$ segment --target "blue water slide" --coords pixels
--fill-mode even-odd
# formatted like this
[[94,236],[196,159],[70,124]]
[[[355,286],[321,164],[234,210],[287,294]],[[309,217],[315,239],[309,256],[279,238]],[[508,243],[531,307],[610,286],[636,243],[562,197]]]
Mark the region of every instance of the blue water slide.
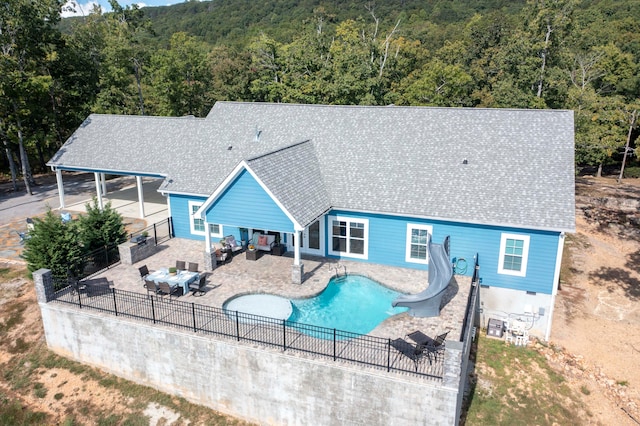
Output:
[[450,282],[453,275],[453,268],[450,259],[449,236],[446,236],[442,244],[433,244],[429,235],[427,249],[429,258],[428,281],[428,287],[422,292],[412,295],[404,295],[397,298],[392,302],[392,306],[405,307],[409,308],[409,315],[416,317],[432,317],[439,316],[441,301]]

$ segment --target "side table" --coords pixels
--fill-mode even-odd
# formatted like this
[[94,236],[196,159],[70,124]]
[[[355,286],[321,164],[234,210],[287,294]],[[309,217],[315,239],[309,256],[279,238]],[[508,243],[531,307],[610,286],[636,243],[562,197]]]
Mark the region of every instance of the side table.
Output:
[[262,253],[260,250],[248,250],[244,253],[246,253],[246,260],[256,261],[257,260],[261,257]]
[[286,252],[286,246],[282,244],[277,244],[273,246],[271,252],[272,255],[281,256]]

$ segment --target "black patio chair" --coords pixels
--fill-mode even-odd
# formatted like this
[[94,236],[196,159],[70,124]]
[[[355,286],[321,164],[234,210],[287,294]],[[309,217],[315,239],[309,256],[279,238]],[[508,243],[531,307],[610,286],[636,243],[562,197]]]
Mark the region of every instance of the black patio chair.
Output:
[[158,285],[158,289],[157,294],[161,296],[169,295],[169,299],[171,302],[173,294],[179,292],[177,291],[181,289],[181,287],[177,286],[178,285],[172,287],[168,282],[159,282]]
[[430,357],[433,356],[435,360],[445,349],[445,341],[449,331],[439,335],[434,339],[428,336],[419,330],[414,332],[407,335],[408,338],[416,342],[417,346],[422,348],[429,353]]
[[418,365],[426,359],[428,359],[431,365],[431,359],[428,352],[427,352],[422,348],[414,345],[401,338],[397,338],[397,339],[390,341],[391,346],[397,350],[403,355],[407,357],[414,362],[415,369],[418,370]]
[[145,284],[146,285],[144,285],[147,290],[148,297],[151,292],[153,295],[157,295],[158,293],[158,288],[155,282],[151,280],[146,279],[144,280]]
[[199,280],[189,284],[189,289],[193,292],[193,296],[202,295],[206,294],[205,293],[204,289],[206,285],[206,275],[202,274],[199,279]]
[[190,262],[188,264],[188,271],[191,272],[198,272],[198,263],[194,263]]
[[176,261],[176,268],[179,272],[180,271],[186,270],[185,261]]
[[139,270],[140,275],[143,282],[144,284],[146,277],[146,276],[150,274],[150,272],[147,266],[148,265],[144,265],[138,268]]

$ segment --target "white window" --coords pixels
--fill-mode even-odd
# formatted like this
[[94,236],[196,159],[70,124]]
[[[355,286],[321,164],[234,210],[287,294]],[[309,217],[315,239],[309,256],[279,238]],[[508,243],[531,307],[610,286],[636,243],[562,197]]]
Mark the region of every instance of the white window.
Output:
[[[199,235],[205,235],[205,223],[204,219],[197,218],[194,215],[203,203],[201,202],[189,201],[188,206],[190,214],[190,230],[192,234]],[[222,225],[216,224],[209,224],[209,231],[212,237],[223,237],[223,232]]]
[[432,226],[423,224],[412,224],[407,224],[406,249],[406,262],[426,264],[429,262],[427,250],[428,237],[432,234]]
[[510,234],[501,234],[500,255],[498,269],[498,273],[523,277],[526,276],[526,272],[530,237],[528,235]]
[[329,254],[346,257],[360,258],[364,259],[368,258],[368,220],[335,216],[329,216],[330,232],[330,243]]

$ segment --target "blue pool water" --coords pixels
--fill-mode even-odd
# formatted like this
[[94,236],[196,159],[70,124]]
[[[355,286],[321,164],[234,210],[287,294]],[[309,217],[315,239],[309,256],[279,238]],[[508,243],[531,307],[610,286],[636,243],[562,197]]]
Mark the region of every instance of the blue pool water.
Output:
[[407,308],[393,308],[390,303],[402,293],[387,288],[368,278],[356,275],[348,275],[344,277],[331,279],[325,290],[316,297],[304,299],[292,299],[293,313],[289,320],[298,323],[318,326],[361,334],[367,334],[387,318],[407,310]]

